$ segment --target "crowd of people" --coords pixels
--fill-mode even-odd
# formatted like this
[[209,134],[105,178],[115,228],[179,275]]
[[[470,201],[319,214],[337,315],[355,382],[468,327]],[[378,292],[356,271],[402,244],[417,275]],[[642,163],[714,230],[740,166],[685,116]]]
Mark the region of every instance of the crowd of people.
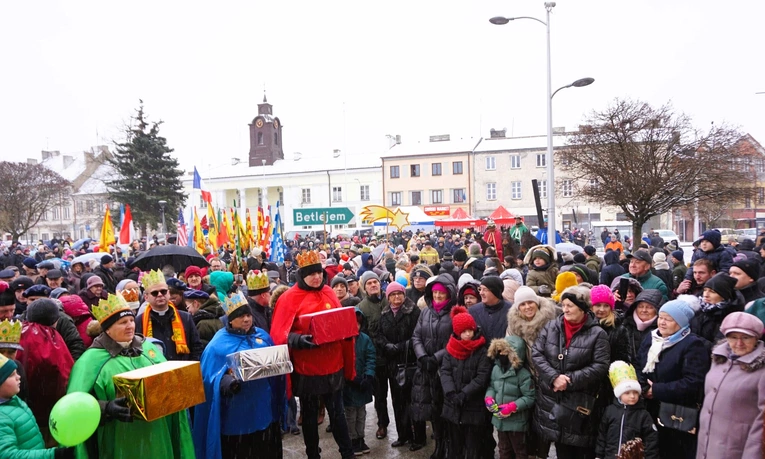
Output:
[[[576,237],[581,250],[565,251],[536,243],[521,220],[508,229],[489,226],[485,232],[395,233],[386,237],[360,236],[327,240],[288,240],[284,263],[272,263],[256,248],[246,258],[247,274],[237,275],[230,249],[208,255],[208,267],[189,266],[179,273],[171,266],[143,272],[128,259],[149,248],[137,241],[127,254],[104,254],[87,263],[71,263],[78,254],[63,242],[54,247],[65,264],[55,267],[43,246],[28,254],[14,246],[1,260],[0,280],[0,457],[194,457],[207,458],[282,457],[282,436],[302,434],[307,458],[321,458],[319,426],[325,423],[343,459],[370,453],[367,434],[391,441],[391,447],[415,451],[432,447],[432,458],[547,458],[553,444],[558,458],[762,458],[765,405],[765,268],[765,248],[748,241],[724,246],[719,231],[706,231],[694,245],[690,267],[681,248],[647,235],[638,245],[606,233],[601,256],[582,233]],[[114,388],[113,375],[169,361],[200,362],[206,402],[149,422],[135,416],[134,407]],[[47,425],[51,410],[60,397],[73,392],[88,392],[100,402],[101,422],[89,440],[72,447],[59,447]],[[228,354],[286,344],[293,369],[290,374],[249,381],[238,380],[227,360]],[[300,316],[343,307],[355,309],[357,337],[318,344]],[[365,432],[368,405],[376,414],[377,430]]]

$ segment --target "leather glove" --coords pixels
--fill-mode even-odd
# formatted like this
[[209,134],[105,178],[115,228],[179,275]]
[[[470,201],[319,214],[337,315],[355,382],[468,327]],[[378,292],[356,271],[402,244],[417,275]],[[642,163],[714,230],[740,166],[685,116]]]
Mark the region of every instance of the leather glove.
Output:
[[551,295],[551,291],[549,286],[547,285],[542,285],[538,287],[538,292],[540,296],[544,296],[548,297]]
[[318,347],[318,345],[313,342],[312,335],[293,333],[288,334],[288,343],[291,348],[300,350],[311,349]]
[[419,361],[423,370],[429,373],[435,373],[438,369],[438,364],[437,359],[433,356],[426,356],[428,355],[420,357]]
[[130,408],[127,403],[127,400],[124,396],[110,401],[105,406],[104,413],[107,417],[124,422],[133,422],[133,419]]
[[461,392],[457,392],[453,399],[453,402],[456,407],[461,408],[464,403],[466,397],[465,393]]
[[494,398],[490,397],[486,397],[485,400],[485,405],[488,410],[493,413],[499,412],[498,411],[498,406]]
[[364,375],[362,378],[361,385],[361,389],[366,392],[370,392],[371,393],[374,389],[374,377],[370,375]]
[[75,447],[67,447],[65,448],[56,448],[54,451],[54,459],[75,459]]
[[399,351],[398,346],[398,345],[391,343],[386,343],[384,347],[384,351],[387,356],[391,357],[397,355]]
[[225,373],[221,379],[220,386],[221,395],[226,396],[231,396],[235,395],[239,393],[241,389],[241,384],[231,374]]

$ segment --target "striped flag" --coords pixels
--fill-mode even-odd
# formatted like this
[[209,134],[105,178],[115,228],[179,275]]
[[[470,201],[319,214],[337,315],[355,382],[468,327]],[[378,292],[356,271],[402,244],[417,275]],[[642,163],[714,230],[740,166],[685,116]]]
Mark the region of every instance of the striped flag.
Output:
[[281,224],[279,206],[279,201],[277,201],[275,213],[272,227],[273,227],[269,257],[269,261],[279,263],[284,263],[284,244],[281,232]]
[[182,246],[186,246],[188,242],[187,227],[183,215],[183,209],[181,209],[179,213],[177,224],[177,240],[176,244]]

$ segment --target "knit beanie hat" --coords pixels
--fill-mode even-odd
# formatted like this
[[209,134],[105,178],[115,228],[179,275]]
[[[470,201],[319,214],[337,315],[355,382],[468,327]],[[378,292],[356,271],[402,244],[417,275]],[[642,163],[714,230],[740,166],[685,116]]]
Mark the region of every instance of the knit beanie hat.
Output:
[[481,245],[476,242],[473,242],[469,247],[469,256],[472,257],[480,257],[481,255]]
[[519,305],[527,301],[531,301],[539,305],[540,301],[539,298],[531,288],[526,286],[522,286],[515,291],[514,301],[514,305]]
[[560,300],[560,296],[564,290],[570,287],[578,284],[576,277],[573,272],[566,271],[559,274],[556,279],[555,284],[555,289],[556,295],[552,297],[556,302]]
[[657,252],[653,254],[653,261],[655,264],[658,263],[666,262],[666,255],[662,252]]
[[753,259],[747,259],[733,263],[732,267],[736,267],[742,270],[748,276],[754,281],[758,280],[760,276],[760,267],[759,262]]
[[540,249],[536,249],[532,252],[531,259],[532,260],[535,258],[541,258],[546,262],[544,263],[548,264],[551,262],[551,258],[550,253],[546,250],[539,248]]
[[464,249],[460,248],[455,251],[453,255],[453,259],[454,261],[463,262],[467,261],[468,257],[466,252]]
[[582,253],[578,253],[573,256],[573,261],[578,264],[582,264],[586,262],[586,255]]
[[435,283],[434,283],[432,288],[431,289],[432,291],[436,291],[448,293],[448,289],[442,284],[439,282]]
[[671,316],[676,323],[682,328],[688,326],[695,313],[689,304],[682,300],[677,299],[668,302],[663,305],[659,311],[666,313]]
[[597,285],[592,288],[590,292],[592,304],[595,305],[595,304],[604,303],[608,304],[613,311],[615,304],[615,300],[614,296],[609,287],[605,285]]
[[709,288],[714,291],[723,298],[724,301],[728,301],[735,297],[735,287],[737,279],[726,273],[718,273],[706,282],[703,287],[705,288]]
[[103,286],[104,284],[100,277],[96,275],[91,277],[87,280],[86,287],[86,289],[90,289],[94,286],[99,286],[97,285]]
[[39,299],[34,301],[27,307],[26,316],[28,321],[41,324],[41,325],[52,326],[59,318],[59,307],[58,302],[50,299]]
[[679,261],[684,263],[684,253],[682,249],[680,249],[673,251],[671,254],[672,257]]
[[14,360],[8,358],[1,354],[0,355],[0,385],[4,383],[18,367]]
[[333,288],[337,285],[341,284],[345,285],[347,291],[348,287],[348,282],[343,276],[337,275],[336,276],[335,275],[330,283],[330,287]]
[[613,362],[610,366],[608,375],[616,397],[620,398],[625,392],[633,390],[639,393],[643,391],[637,379],[636,372],[633,366],[621,360],[618,360]]
[[590,282],[590,270],[584,264],[578,263],[571,266],[570,272],[577,274],[582,278],[582,282]]
[[387,298],[390,295],[395,292],[399,292],[403,294],[405,294],[405,290],[404,288],[400,283],[396,282],[391,282],[388,286],[385,293]]
[[378,281],[379,283],[379,278],[375,272],[371,271],[366,271],[362,274],[361,278],[360,283],[362,290],[366,291],[365,288],[366,284],[368,281],[373,279]]
[[452,318],[452,325],[454,334],[458,336],[462,334],[465,330],[476,330],[476,323],[472,316],[468,312],[466,308],[462,306],[454,306],[451,311],[450,314]]
[[568,300],[586,313],[590,311],[592,306],[589,288],[578,286],[573,286],[564,290],[561,296],[561,302],[564,300]]
[[481,285],[485,287],[498,299],[502,300],[502,293],[504,289],[504,285],[501,279],[497,276],[490,276],[482,278]]
[[584,251],[587,255],[591,256],[596,254],[596,249],[592,245],[588,245],[584,247]]
[[202,277],[202,271],[199,267],[195,266],[191,266],[187,267],[184,274],[187,281],[190,276],[195,275]]
[[717,231],[713,230],[708,230],[703,233],[701,238],[696,242],[700,242],[705,240],[711,243],[715,249],[720,246],[721,240],[721,233]]

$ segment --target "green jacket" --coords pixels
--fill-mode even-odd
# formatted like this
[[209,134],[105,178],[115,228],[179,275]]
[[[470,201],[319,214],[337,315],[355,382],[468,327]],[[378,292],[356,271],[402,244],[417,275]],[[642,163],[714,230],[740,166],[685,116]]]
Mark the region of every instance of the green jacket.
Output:
[[220,301],[216,298],[210,297],[192,317],[199,333],[200,339],[205,348],[219,329],[223,328],[223,323],[220,319],[224,314]]
[[0,458],[5,459],[54,459],[55,448],[46,449],[43,438],[32,413],[27,404],[16,396],[4,403],[0,404]]
[[679,264],[674,267],[672,272],[673,274],[673,287],[672,285],[673,290],[678,288],[680,284],[684,279],[687,272],[688,268],[685,264]]
[[[373,343],[377,338],[382,310],[388,306],[387,298],[384,294],[380,302],[376,303],[371,301],[366,295],[357,306],[364,315],[368,325],[366,332]],[[376,356],[376,366],[383,366],[387,364],[387,360],[382,349],[377,349]]]
[[[90,458],[112,458],[129,459],[149,457],[182,459],[195,457],[194,449],[186,410],[149,422],[137,418],[128,423],[115,420],[104,419],[94,435],[86,442],[77,446],[76,455],[77,459]],[[125,350],[103,332],[74,365],[71,372],[67,392],[85,392],[95,396],[99,402],[107,402],[116,398],[115,388],[112,379],[114,375],[167,361],[162,353],[151,343],[136,335],[130,347]],[[131,352],[138,356],[134,357],[128,356]]]
[[[664,282],[657,276],[653,274],[649,271],[648,273],[638,278],[636,278],[638,281],[644,289],[656,289],[662,292],[663,298],[666,302],[669,297],[669,292],[668,288]],[[625,274],[620,277],[632,278],[635,278],[635,277],[628,273]]]
[[[532,409],[536,398],[534,385],[531,373],[525,366],[526,350],[525,340],[517,336],[514,335],[492,340],[487,356],[495,360],[490,379],[490,383],[485,396],[494,398],[498,406],[515,401],[518,410],[504,420],[492,415],[492,424],[499,431],[524,432],[528,430]],[[501,355],[507,355],[510,365],[506,371],[497,358]]]
[[595,272],[599,273],[602,261],[601,258],[596,255],[588,256],[588,257],[585,263],[587,267]]

